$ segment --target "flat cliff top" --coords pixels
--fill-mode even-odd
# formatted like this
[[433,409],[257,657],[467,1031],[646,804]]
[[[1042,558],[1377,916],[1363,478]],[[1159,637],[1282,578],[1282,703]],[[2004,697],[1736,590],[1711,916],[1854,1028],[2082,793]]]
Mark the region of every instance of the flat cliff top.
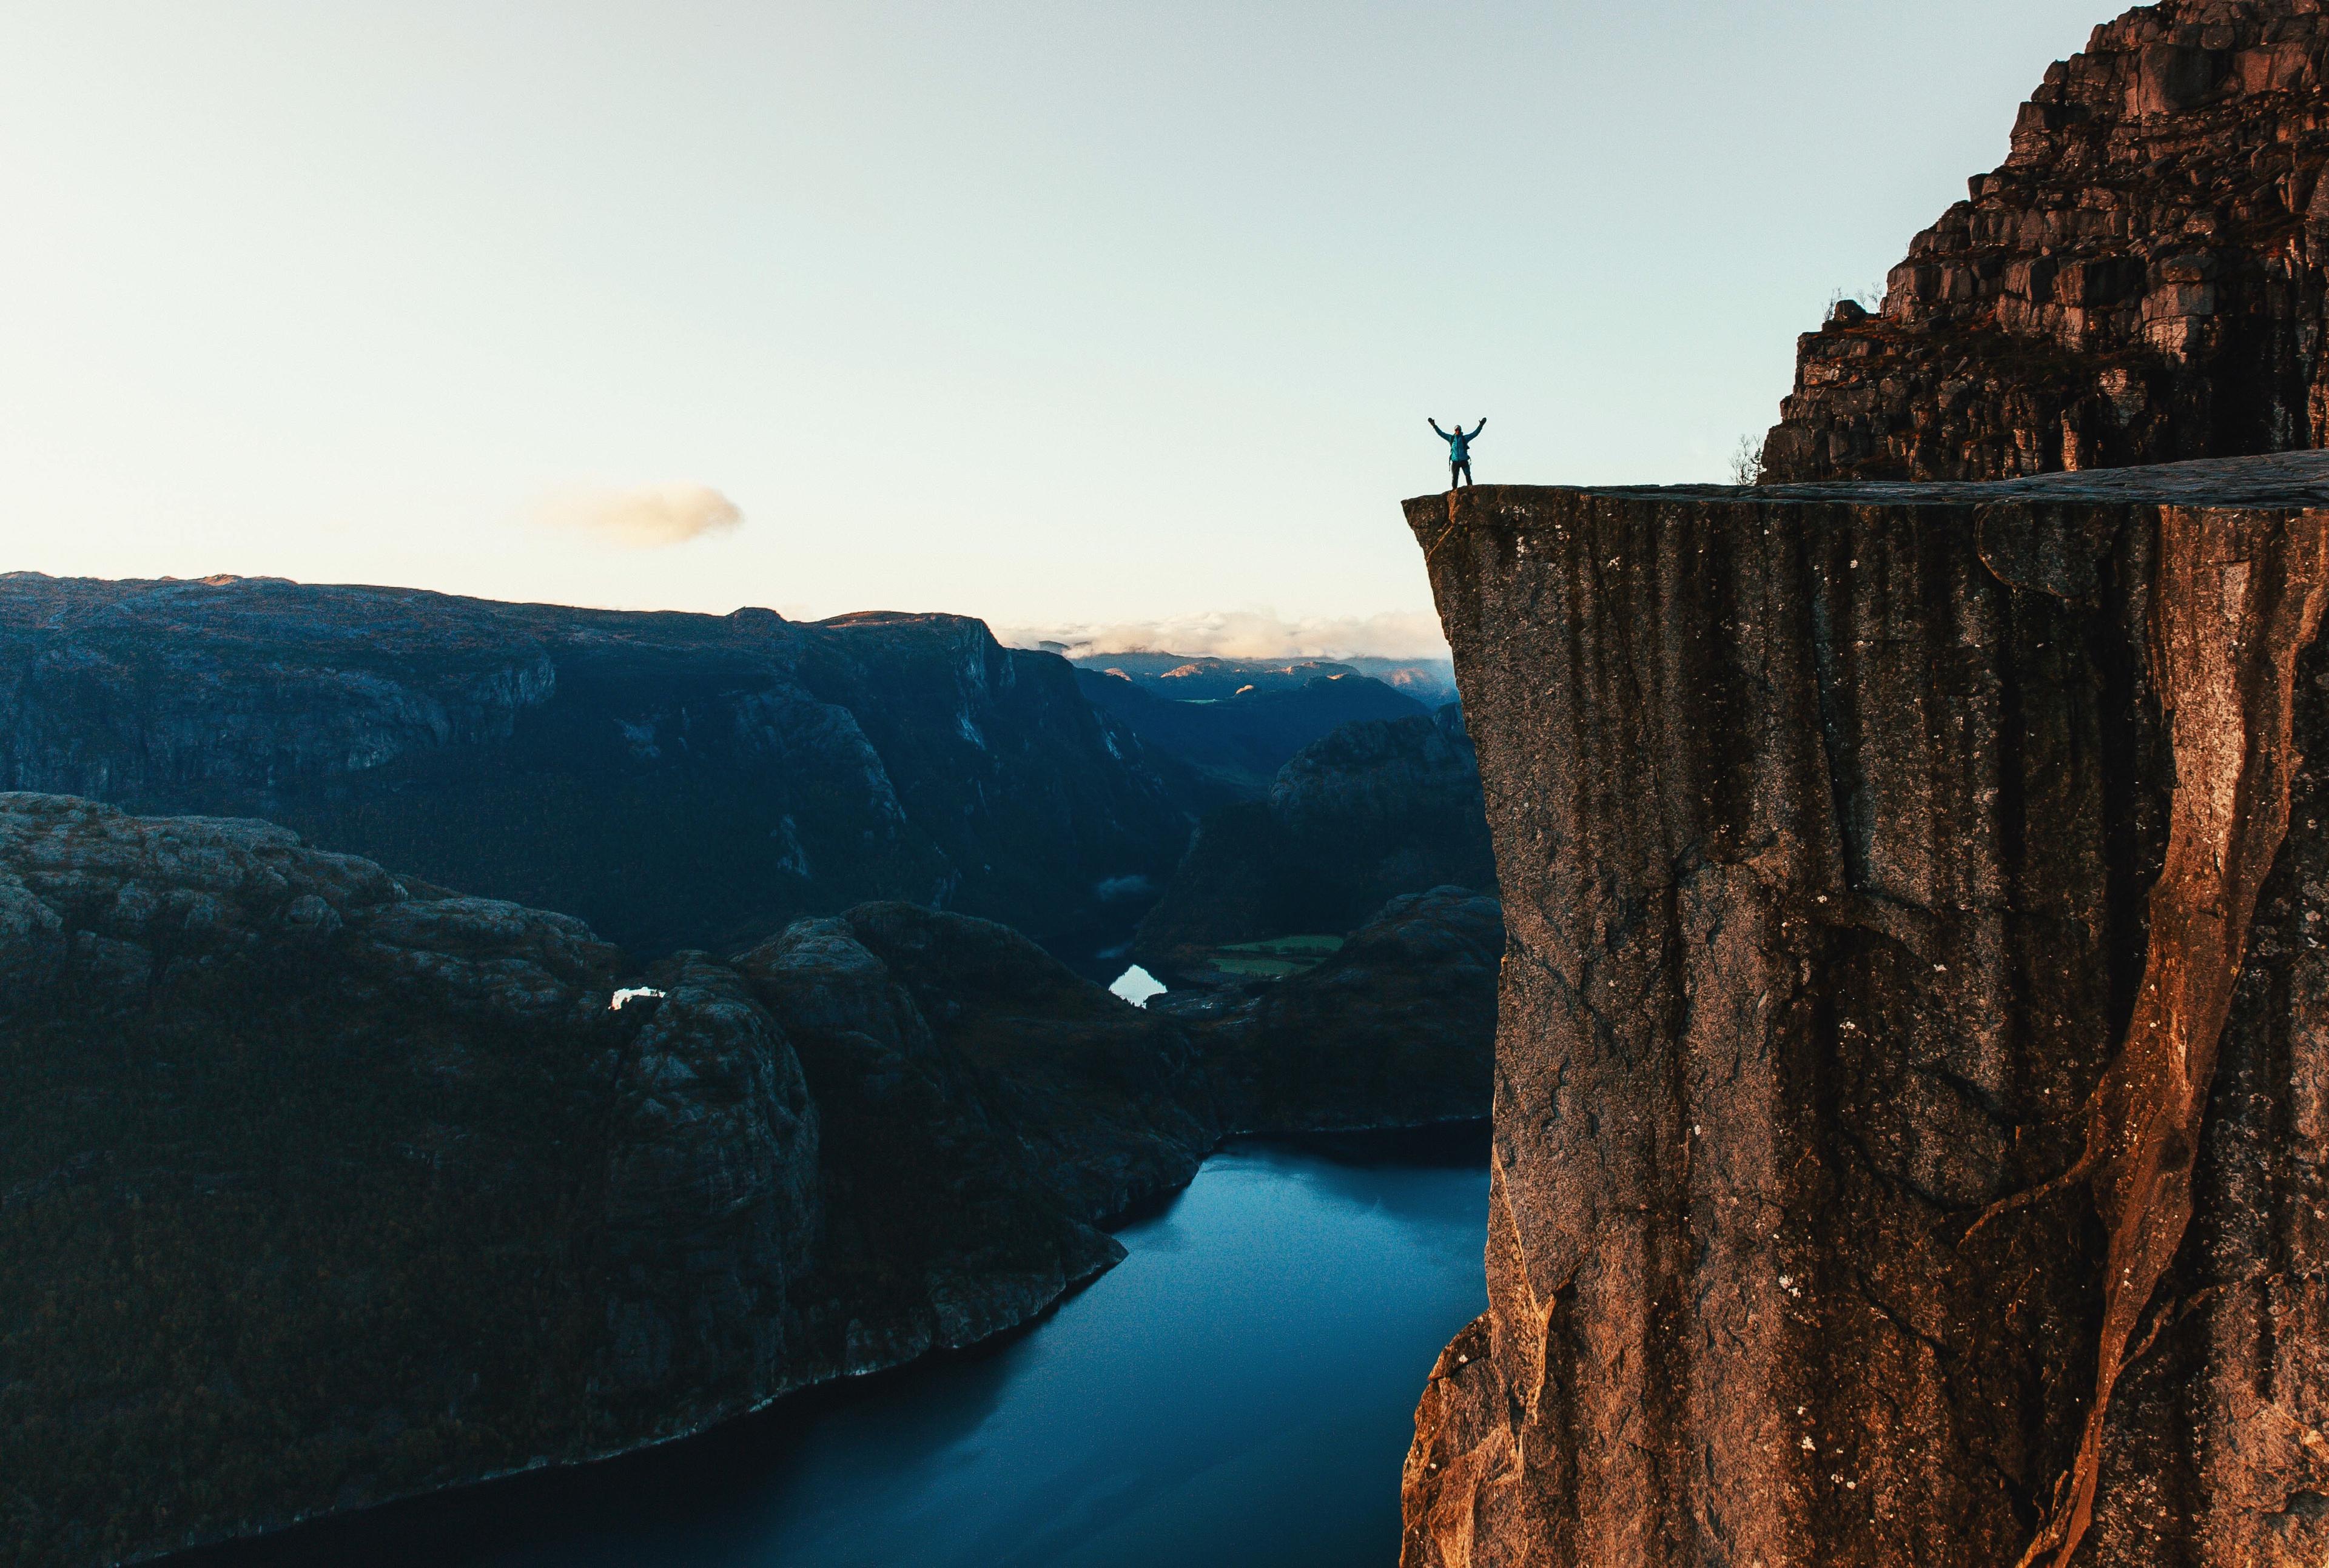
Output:
[[[2171,505],[2238,509],[2270,509],[2329,506],[2329,450],[2311,450],[2153,465],[2051,474],[1996,482],[1839,482],[1777,486],[1480,486],[1481,496],[1571,493],[1674,502],[1744,500],[1760,502],[1843,502],[1863,505],[1980,505],[2013,501]],[[1405,504],[1411,522],[1445,519],[1447,492],[1410,500]]]

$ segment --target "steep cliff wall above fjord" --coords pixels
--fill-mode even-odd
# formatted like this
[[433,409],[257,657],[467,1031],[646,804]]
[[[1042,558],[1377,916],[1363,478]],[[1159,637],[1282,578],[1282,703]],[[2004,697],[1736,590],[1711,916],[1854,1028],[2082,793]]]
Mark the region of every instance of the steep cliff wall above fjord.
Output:
[[2329,662],[2315,634],[2329,582],[2329,453],[2007,483],[1670,491],[1485,488],[1410,501],[1477,747],[1511,933],[1501,987],[1487,1313],[1448,1347],[1423,1398],[1405,1482],[1408,1565],[1909,1565],[2317,1563],[2329,1548],[2329,1204],[2321,1152],[2329,1089],[2329,803],[2307,758],[2329,751]]
[[2329,446],[2329,19],[2315,0],[2167,0],[2096,28],[2085,52],[2051,68],[2013,129],[2010,156],[1922,234],[1891,276],[1879,316],[1847,303],[1800,343],[1796,385],[1763,448],[1768,479],[1779,484],[1838,478],[1969,480]]

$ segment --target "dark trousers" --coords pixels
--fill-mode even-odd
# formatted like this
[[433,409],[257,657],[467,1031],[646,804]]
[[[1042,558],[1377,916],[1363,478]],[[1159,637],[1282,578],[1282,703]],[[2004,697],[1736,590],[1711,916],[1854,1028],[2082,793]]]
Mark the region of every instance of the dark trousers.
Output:
[[1457,487],[1458,484],[1467,485],[1472,483],[1471,470],[1469,462],[1467,458],[1463,460],[1451,461],[1451,488]]

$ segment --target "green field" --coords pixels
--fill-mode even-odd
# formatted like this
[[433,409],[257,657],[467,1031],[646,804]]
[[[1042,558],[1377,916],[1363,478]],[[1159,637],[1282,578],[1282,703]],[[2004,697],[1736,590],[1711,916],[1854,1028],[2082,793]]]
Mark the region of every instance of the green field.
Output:
[[1212,962],[1223,972],[1257,978],[1280,978],[1305,972],[1341,949],[1344,939],[1333,935],[1290,935],[1261,941],[1232,944],[1216,950]]

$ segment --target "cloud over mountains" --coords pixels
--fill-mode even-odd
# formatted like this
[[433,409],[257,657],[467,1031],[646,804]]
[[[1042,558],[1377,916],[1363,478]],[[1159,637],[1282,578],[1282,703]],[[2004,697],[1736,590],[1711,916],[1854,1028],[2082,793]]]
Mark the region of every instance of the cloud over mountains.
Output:
[[1045,641],[1063,643],[1074,653],[1156,652],[1241,659],[1352,658],[1372,655],[1396,658],[1444,657],[1448,651],[1437,617],[1429,612],[1390,612],[1369,616],[1287,619],[1267,608],[1214,613],[1160,620],[998,628],[995,634],[1007,644],[1032,648]]
[[670,484],[617,490],[573,490],[545,498],[533,511],[534,521],[562,531],[582,534],[618,547],[641,549],[666,548],[739,529],[744,520],[740,507],[718,491],[700,484]]

